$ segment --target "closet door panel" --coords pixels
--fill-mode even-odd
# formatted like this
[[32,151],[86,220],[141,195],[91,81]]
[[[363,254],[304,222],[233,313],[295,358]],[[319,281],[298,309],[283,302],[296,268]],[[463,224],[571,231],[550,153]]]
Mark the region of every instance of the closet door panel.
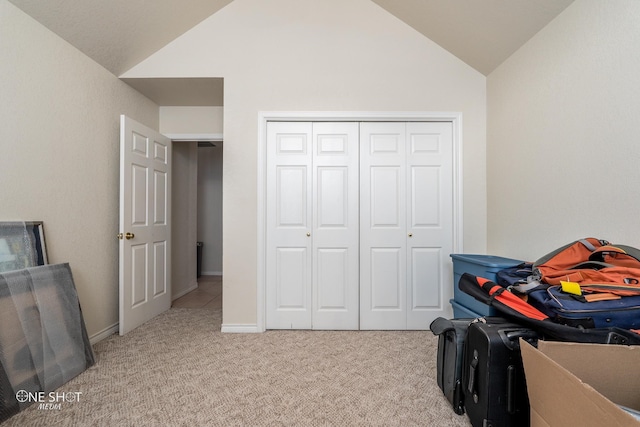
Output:
[[359,329],[359,281],[358,258],[359,250],[358,229],[359,219],[358,124],[349,122],[339,123],[327,123],[313,123],[313,230],[311,234],[313,249],[312,302],[313,306],[312,329]]
[[370,217],[370,226],[382,232],[385,230],[397,231],[402,224],[404,209],[400,209],[400,201],[402,198],[402,181],[404,177],[400,166],[371,166],[369,179],[370,197],[369,211]]
[[452,296],[453,279],[447,266],[453,249],[453,176],[452,124],[448,122],[426,122],[424,123],[407,123],[407,154],[406,158],[407,170],[407,249],[409,253],[407,269],[408,278],[407,283],[407,329],[426,329],[432,320],[446,312],[449,306],[449,300]]
[[406,323],[406,201],[406,174],[405,157],[406,143],[404,123],[360,123],[360,165],[361,171],[360,194],[360,252],[360,329],[406,329]]
[[338,229],[343,230],[347,228],[349,224],[348,218],[349,212],[348,206],[349,200],[349,171],[348,167],[340,166],[339,167],[332,166],[328,167],[319,167],[317,171],[317,176],[318,180],[317,187],[318,191],[317,200],[318,204],[317,209],[317,227],[320,229]]
[[337,310],[344,311],[348,310],[348,300],[347,295],[349,283],[347,271],[349,258],[347,248],[339,248],[337,249],[322,249],[318,250],[316,259],[318,264],[317,271],[318,278],[317,307],[317,311],[333,311]]
[[414,247],[411,251],[410,261],[411,261],[410,283],[411,295],[411,303],[410,310],[414,311],[419,310],[431,310],[440,307],[441,296],[440,281],[442,267],[441,266],[442,251],[437,248],[418,248]]
[[312,248],[310,238],[307,234],[311,232],[312,222],[312,124],[307,122],[291,123],[270,122],[267,126],[267,162],[266,263],[266,328],[271,329],[310,329],[312,312],[311,293]]
[[410,184],[411,194],[408,196],[411,201],[411,208],[409,212],[410,216],[408,222],[411,228],[416,228],[420,227],[425,228],[437,226],[440,224],[441,203],[440,198],[441,185],[440,168],[431,166],[412,166],[410,169]]
[[370,309],[373,311],[400,311],[403,309],[402,298],[404,285],[402,272],[405,266],[401,264],[401,248],[371,248],[371,304]]
[[298,248],[292,247],[280,247],[276,249],[276,262],[275,266],[276,274],[276,306],[278,310],[285,311],[307,311],[309,308],[307,302],[307,297],[308,291],[305,285],[308,281],[309,270],[307,249],[303,247]]
[[279,230],[283,230],[287,228],[306,228],[309,226],[308,221],[308,196],[307,185],[308,167],[304,166],[278,166],[276,169],[276,186],[275,191],[276,203],[275,222],[276,226]]

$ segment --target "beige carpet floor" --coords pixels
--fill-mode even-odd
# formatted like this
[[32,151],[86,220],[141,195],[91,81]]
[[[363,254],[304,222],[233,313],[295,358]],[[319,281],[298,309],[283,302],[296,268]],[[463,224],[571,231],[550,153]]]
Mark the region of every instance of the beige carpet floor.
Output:
[[97,364],[57,390],[76,399],[62,402],[58,408],[44,410],[36,403],[2,424],[8,426],[425,426],[452,427],[470,425],[466,416],[456,415],[438,388],[435,380],[437,340],[429,331],[386,332],[372,331],[270,331],[260,334],[224,334],[220,332],[221,310],[173,308],[164,314],[143,325],[124,337],[114,335],[94,345]]

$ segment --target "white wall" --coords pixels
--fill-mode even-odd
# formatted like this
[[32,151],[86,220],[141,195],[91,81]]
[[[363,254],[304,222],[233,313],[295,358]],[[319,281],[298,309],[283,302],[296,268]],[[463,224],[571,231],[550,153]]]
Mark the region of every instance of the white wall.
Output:
[[164,134],[222,134],[223,130],[223,106],[162,106],[159,108],[160,126],[160,132]]
[[640,2],[633,0],[602,1],[598,0],[577,0],[488,77],[488,251],[532,261],[563,244],[584,237],[591,236],[640,247],[640,198],[635,196],[640,177],[640,24]]
[[158,107],[103,68],[5,0],[0,0],[0,115],[3,124],[0,129],[0,198],[2,205],[0,220],[43,220],[51,263],[69,262],[78,292],[89,335],[94,336],[110,329],[118,323],[118,239],[119,145],[119,114],[125,114],[150,127],[158,129]]
[[197,287],[196,255],[197,229],[197,186],[198,164],[198,151],[197,142],[173,142],[172,169],[172,216],[171,220],[172,240],[172,280],[171,285],[172,299],[176,299]]
[[198,148],[198,217],[197,221],[198,227],[198,241],[203,242],[202,275],[222,275],[223,249],[222,231],[223,227],[223,208],[222,204],[223,198],[223,154],[222,143],[218,142],[215,147]]
[[486,248],[486,199],[485,176],[486,109],[486,78],[369,0],[236,0],[126,73],[123,77],[221,77],[225,78],[223,199],[224,233],[224,325],[249,325],[257,323],[257,206],[258,116],[260,111],[450,111],[463,113],[464,223],[464,246],[468,252],[483,252]]

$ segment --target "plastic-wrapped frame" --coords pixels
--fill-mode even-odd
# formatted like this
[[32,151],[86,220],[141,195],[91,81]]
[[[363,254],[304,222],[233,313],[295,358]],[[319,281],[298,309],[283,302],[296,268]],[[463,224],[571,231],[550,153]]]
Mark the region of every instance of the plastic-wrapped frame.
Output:
[[18,398],[26,393],[50,392],[60,387],[95,363],[95,358],[88,338],[69,264],[55,264],[5,272],[0,274],[0,422],[33,403],[31,399]]
[[15,270],[48,264],[43,222],[38,221],[33,222],[0,222],[0,272]]

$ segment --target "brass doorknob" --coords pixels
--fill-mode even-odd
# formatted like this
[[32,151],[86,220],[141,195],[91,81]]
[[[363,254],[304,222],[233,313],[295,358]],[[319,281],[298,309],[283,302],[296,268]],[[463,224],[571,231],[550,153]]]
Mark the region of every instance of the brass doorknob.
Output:
[[307,237],[308,237],[312,234],[309,232],[306,233]]
[[413,235],[414,234],[410,233],[409,232],[408,237],[412,237]]
[[132,233],[130,232],[126,232],[128,233],[125,233],[125,238],[128,240],[132,239],[136,236]]

